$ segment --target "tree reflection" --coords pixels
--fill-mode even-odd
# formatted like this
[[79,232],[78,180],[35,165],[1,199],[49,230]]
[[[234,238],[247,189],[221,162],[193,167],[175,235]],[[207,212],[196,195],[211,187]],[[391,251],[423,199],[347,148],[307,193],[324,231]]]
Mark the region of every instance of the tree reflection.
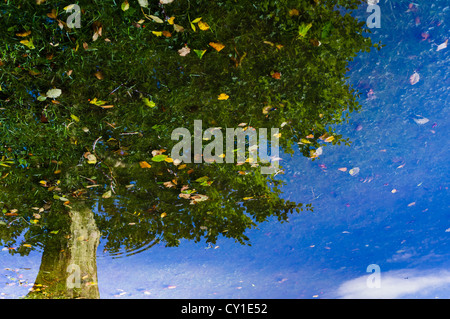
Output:
[[29,1],[15,1],[17,5],[1,4],[3,45],[0,49],[1,89],[1,191],[0,241],[12,253],[27,254],[38,247],[43,247],[42,264],[29,298],[98,298],[96,251],[101,237],[109,254],[136,253],[159,243],[177,247],[181,239],[214,243],[221,235],[242,244],[250,243],[245,231],[272,217],[285,222],[291,213],[312,207],[280,199],[282,184],[274,175],[262,175],[258,162],[226,164],[212,163],[177,163],[167,156],[176,142],[171,139],[171,132],[178,128],[192,129],[195,119],[212,127],[253,129],[280,128],[280,147],[289,154],[297,144],[303,154],[313,159],[318,156],[317,149],[324,143],[338,144],[346,141],[328,126],[343,122],[350,112],[358,108],[355,92],[345,82],[346,63],[360,51],[368,51],[373,44],[363,34],[363,24],[334,10],[338,4],[348,10],[355,9],[359,1],[234,1],[179,0],[167,5],[155,3],[144,9],[133,3],[126,11],[113,1],[104,1],[101,8],[91,3],[82,4],[81,28],[68,29],[58,1],[45,1],[39,5]]

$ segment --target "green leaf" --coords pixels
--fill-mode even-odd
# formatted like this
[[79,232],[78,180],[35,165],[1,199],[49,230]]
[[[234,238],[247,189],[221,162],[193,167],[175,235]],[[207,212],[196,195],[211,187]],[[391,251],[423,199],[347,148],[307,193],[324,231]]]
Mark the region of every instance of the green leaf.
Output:
[[300,27],[299,25],[299,35],[303,37],[307,36],[306,35],[306,34],[312,26],[312,23],[310,23],[306,25],[304,24],[303,23]]
[[201,177],[195,180],[197,182],[201,182],[199,183],[204,182],[210,179],[209,178],[208,176],[204,176],[202,177]]
[[125,0],[121,5],[121,9],[124,11],[128,10],[129,8],[129,4],[127,0]]
[[156,106],[155,102],[151,101],[147,98],[143,98],[142,100],[146,106],[150,107],[151,108],[157,107]]
[[208,50],[195,50],[194,48],[194,51],[200,59],[201,59],[206,52]]
[[159,154],[161,155],[157,155],[152,158],[152,161],[157,162],[161,162],[165,160],[168,156],[167,155]]

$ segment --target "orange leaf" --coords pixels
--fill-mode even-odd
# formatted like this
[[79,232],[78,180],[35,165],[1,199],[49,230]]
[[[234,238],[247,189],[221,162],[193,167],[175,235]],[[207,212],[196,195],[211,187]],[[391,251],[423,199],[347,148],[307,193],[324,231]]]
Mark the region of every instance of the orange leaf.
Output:
[[281,77],[281,73],[279,72],[275,72],[271,73],[272,78],[276,79],[280,79]]
[[211,42],[208,44],[216,50],[217,51],[219,52],[226,46],[220,43]]
[[148,162],[144,161],[140,161],[142,162],[139,162],[140,167],[143,168],[151,168],[151,166]]

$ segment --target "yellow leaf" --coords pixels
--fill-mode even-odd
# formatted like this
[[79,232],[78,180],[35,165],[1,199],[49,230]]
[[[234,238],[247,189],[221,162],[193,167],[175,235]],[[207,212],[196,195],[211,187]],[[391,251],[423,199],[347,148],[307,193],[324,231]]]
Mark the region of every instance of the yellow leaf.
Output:
[[98,98],[94,98],[94,99],[90,101],[90,104],[95,104],[93,105],[101,106],[107,103],[106,101],[98,100],[96,99]]
[[200,17],[195,19],[191,22],[192,24],[197,23],[201,21],[202,17]]
[[152,31],[153,34],[159,37],[162,36],[163,33],[160,31]]
[[218,100],[228,100],[229,96],[227,94],[223,93],[222,93],[218,96]]
[[75,116],[76,115],[71,114],[71,117],[75,122],[79,122],[80,121],[79,117]]
[[126,0],[122,3],[121,8],[123,11],[127,11],[129,8],[130,7],[128,1]]
[[198,25],[201,30],[204,31],[208,30],[210,28],[208,24],[205,22],[201,21],[197,23],[199,24]]
[[25,37],[31,34],[31,30],[21,33],[17,33],[16,36],[23,37]]
[[301,143],[306,144],[310,144],[311,142],[309,140],[302,138],[300,141]]
[[146,106],[150,107],[151,108],[155,107],[156,106],[155,102],[151,101],[147,98],[143,98],[142,100]]
[[186,168],[186,164],[181,164],[183,165],[178,166],[178,170],[182,170],[182,169]]
[[175,24],[174,23],[175,16],[174,18],[172,15],[172,17],[168,19],[168,23],[171,25]]
[[194,24],[192,23],[190,24],[192,29],[195,31],[196,31],[196,28]]
[[226,46],[220,43],[211,42],[208,44],[216,50],[217,51],[219,52]]
[[25,45],[26,46],[31,49],[34,49],[35,48],[32,40],[33,39],[29,40],[28,39],[20,41],[20,43]]
[[327,142],[330,142],[334,140],[334,136],[330,136],[328,137],[323,141]]
[[96,155],[90,154],[87,155],[88,164],[96,164],[97,160],[95,156]]
[[112,108],[115,106],[113,105],[101,105],[100,107],[104,109],[107,109]]
[[298,10],[296,9],[293,9],[289,10],[289,15],[292,16],[298,16],[300,14]]
[[142,162],[139,162],[140,167],[143,168],[151,168],[151,166],[148,162],[144,161],[140,161]]
[[102,197],[103,198],[105,198],[106,199],[111,197],[112,195],[112,194],[111,190],[109,190],[103,194]]
[[169,157],[168,157],[164,159],[166,162],[171,163],[173,162],[173,159]]
[[165,213],[163,213],[159,216],[161,216],[161,218],[163,218],[168,215],[166,214],[168,213],[163,212]]
[[23,247],[26,247],[30,248],[33,247],[29,244],[23,244]]

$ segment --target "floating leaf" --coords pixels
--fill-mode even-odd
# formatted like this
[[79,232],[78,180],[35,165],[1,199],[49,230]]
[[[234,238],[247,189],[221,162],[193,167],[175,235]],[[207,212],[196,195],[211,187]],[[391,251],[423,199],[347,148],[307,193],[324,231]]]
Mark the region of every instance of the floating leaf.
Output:
[[60,89],[49,89],[51,90],[47,91],[46,96],[50,98],[54,99],[60,96],[62,92]]
[[300,141],[301,143],[306,144],[311,144],[311,141],[307,140],[308,139],[301,138]]
[[103,73],[100,71],[98,71],[94,73],[94,75],[98,80],[102,80],[104,77]]
[[152,101],[151,101],[147,98],[143,98],[142,100],[146,106],[150,107],[151,108],[155,107],[157,105]]
[[143,7],[148,7],[148,0],[138,0],[140,6]]
[[306,35],[306,34],[312,26],[312,23],[307,24],[307,25],[303,23],[300,27],[299,25],[299,31],[298,31],[300,36],[305,37]]
[[160,31],[152,31],[153,34],[159,37],[163,35],[164,34]]
[[109,190],[103,194],[102,197],[103,198],[105,198],[106,199],[111,197],[112,195],[112,194],[111,190]]
[[225,94],[226,93],[222,93],[218,96],[218,100],[227,100],[229,99],[229,95]]
[[16,36],[23,37],[25,37],[31,34],[31,30],[21,33],[16,33]]
[[205,31],[209,29],[210,28],[208,24],[206,22],[200,21],[198,23],[198,27],[203,31]]
[[208,44],[216,50],[217,51],[219,52],[226,46],[220,43],[211,42]]
[[353,176],[357,175],[360,171],[359,167],[355,167],[351,169],[350,168],[349,173],[352,177]]
[[174,24],[173,26],[175,31],[178,32],[184,32],[184,27],[181,26],[177,24]]
[[419,82],[420,78],[420,75],[416,72],[414,72],[413,75],[412,74],[409,80],[411,85],[413,85]]
[[200,22],[202,18],[203,17],[200,17],[195,19],[190,23],[194,23],[192,24]]
[[79,122],[80,121],[79,117],[75,116],[76,115],[71,114],[71,117],[75,122]]
[[26,46],[31,49],[34,49],[35,47],[33,43],[33,40],[32,39],[30,40],[27,39],[25,40],[20,41],[20,43],[25,45]]
[[140,161],[142,162],[139,162],[140,167],[143,168],[151,168],[151,166],[148,162],[144,161]]
[[423,118],[416,118],[412,119],[418,124],[421,125],[425,124],[429,122],[429,119],[423,117]]
[[280,79],[281,77],[281,73],[279,72],[271,72],[271,77],[275,79]]
[[444,49],[447,48],[448,40],[448,38],[445,42],[439,45],[438,46],[436,51],[439,51]]
[[298,16],[300,14],[298,10],[296,9],[292,9],[290,10],[289,11],[289,16]]
[[96,155],[90,154],[88,154],[86,158],[87,158],[88,165],[89,164],[96,164],[97,160],[95,156]]
[[101,106],[107,103],[106,101],[98,100],[96,99],[98,98],[94,98],[94,99],[90,101],[90,104],[95,104],[93,105]]
[[121,4],[121,8],[123,11],[127,11],[129,8],[130,7],[128,1],[126,0]]
[[208,50],[194,50],[194,51],[200,59],[201,59],[206,52]]
[[179,55],[181,56],[185,56],[191,52],[189,51],[191,51],[189,47],[186,46],[182,48],[183,49],[178,50]]
[[165,161],[166,157],[167,159],[168,157],[167,155],[159,154],[161,155],[157,155],[152,158],[152,161],[156,162],[160,162]]
[[152,19],[154,22],[159,23],[164,23],[164,21],[160,18],[156,16],[152,15],[148,15],[148,17]]
[[201,177],[195,180],[197,182],[201,182],[199,183],[209,180],[209,177],[208,176],[205,176]]
[[173,16],[168,19],[168,23],[171,25],[174,25],[175,16],[174,18]]

